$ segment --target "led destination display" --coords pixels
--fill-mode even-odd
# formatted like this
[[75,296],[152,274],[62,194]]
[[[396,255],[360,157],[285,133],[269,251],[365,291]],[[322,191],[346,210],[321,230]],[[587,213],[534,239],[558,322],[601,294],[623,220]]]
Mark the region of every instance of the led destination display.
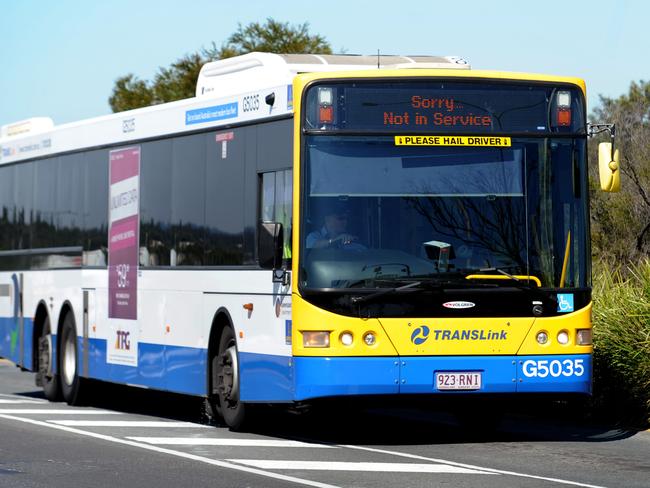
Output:
[[[308,92],[305,116],[307,130],[366,131],[398,133],[441,133],[472,134],[513,132],[521,133],[572,132],[584,130],[584,113],[581,93],[576,88],[563,86],[502,83],[478,84],[474,82],[424,80],[396,83],[369,81],[353,83],[334,83],[311,87]],[[570,123],[558,127],[554,114],[557,90],[571,93],[571,112]]]

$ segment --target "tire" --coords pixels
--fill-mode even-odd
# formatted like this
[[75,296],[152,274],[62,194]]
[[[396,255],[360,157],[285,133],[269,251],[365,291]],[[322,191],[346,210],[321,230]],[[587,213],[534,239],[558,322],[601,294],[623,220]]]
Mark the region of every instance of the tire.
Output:
[[51,326],[49,317],[46,317],[43,326],[43,330],[38,342],[38,367],[39,365],[38,376],[43,389],[44,395],[48,400],[55,402],[61,400],[61,392],[59,375],[53,372],[52,364],[54,345],[51,332]]
[[217,343],[217,350],[210,355],[209,364],[209,369],[208,373],[210,380],[208,394],[205,405],[205,412],[209,421],[218,424],[223,420],[222,410],[218,393],[218,384],[219,362],[220,357]]
[[223,331],[219,343],[218,354],[212,362],[215,369],[212,377],[216,380],[216,404],[214,405],[216,412],[220,414],[227,426],[233,431],[242,430],[247,423],[246,405],[240,401],[240,380],[238,364],[238,352],[234,332],[231,326],[226,326]]
[[61,332],[61,340],[59,350],[59,375],[62,395],[65,401],[70,405],[80,405],[82,402],[82,395],[84,383],[83,379],[79,377],[77,337],[76,329],[72,313],[68,312],[65,316]]

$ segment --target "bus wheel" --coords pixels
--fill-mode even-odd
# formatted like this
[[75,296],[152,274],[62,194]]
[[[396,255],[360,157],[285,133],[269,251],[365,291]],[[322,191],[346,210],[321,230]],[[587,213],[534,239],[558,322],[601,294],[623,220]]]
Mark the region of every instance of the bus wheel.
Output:
[[77,337],[75,324],[72,313],[68,312],[65,317],[62,328],[59,361],[60,380],[63,397],[69,405],[79,405],[81,402],[82,380],[79,376],[78,371]]
[[59,376],[53,372],[53,344],[50,321],[49,317],[45,317],[42,334],[39,338],[38,343],[38,378],[39,382],[42,386],[45,397],[51,401],[59,401],[61,398],[61,392]]
[[216,364],[216,385],[219,405],[218,410],[226,424],[233,430],[240,430],[244,425],[246,414],[246,405],[239,401],[240,387],[238,361],[238,355],[235,337],[233,329],[229,326],[224,328],[220,339],[217,359]]

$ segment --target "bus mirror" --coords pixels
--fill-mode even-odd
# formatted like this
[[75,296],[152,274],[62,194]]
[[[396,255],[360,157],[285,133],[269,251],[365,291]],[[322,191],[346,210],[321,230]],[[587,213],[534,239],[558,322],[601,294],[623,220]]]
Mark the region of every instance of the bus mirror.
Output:
[[258,258],[260,266],[265,269],[278,269],[282,267],[283,247],[283,227],[281,223],[275,222],[261,222],[258,234]]
[[620,159],[618,150],[612,152],[612,143],[606,142],[601,142],[598,147],[598,157],[600,184],[602,190],[608,192],[618,192],[620,189]]

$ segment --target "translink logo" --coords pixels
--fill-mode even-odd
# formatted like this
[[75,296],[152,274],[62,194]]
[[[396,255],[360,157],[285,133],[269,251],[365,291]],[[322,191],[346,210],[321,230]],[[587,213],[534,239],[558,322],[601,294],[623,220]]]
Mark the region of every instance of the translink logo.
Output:
[[447,330],[433,330],[434,340],[459,340],[482,341],[486,341],[499,340],[503,341],[507,340],[507,336],[508,332],[504,330],[493,330],[471,329],[466,329],[462,330],[457,330],[453,331]]
[[420,345],[427,341],[428,337],[429,337],[430,331],[429,327],[424,325],[415,329],[414,329],[411,336],[411,340],[414,345]]
[[455,330],[445,330],[439,329],[431,330],[425,324],[414,329],[411,335],[411,342],[415,345],[420,345],[424,343],[431,337],[436,341],[507,341],[508,337],[508,331],[504,330],[463,329]]

